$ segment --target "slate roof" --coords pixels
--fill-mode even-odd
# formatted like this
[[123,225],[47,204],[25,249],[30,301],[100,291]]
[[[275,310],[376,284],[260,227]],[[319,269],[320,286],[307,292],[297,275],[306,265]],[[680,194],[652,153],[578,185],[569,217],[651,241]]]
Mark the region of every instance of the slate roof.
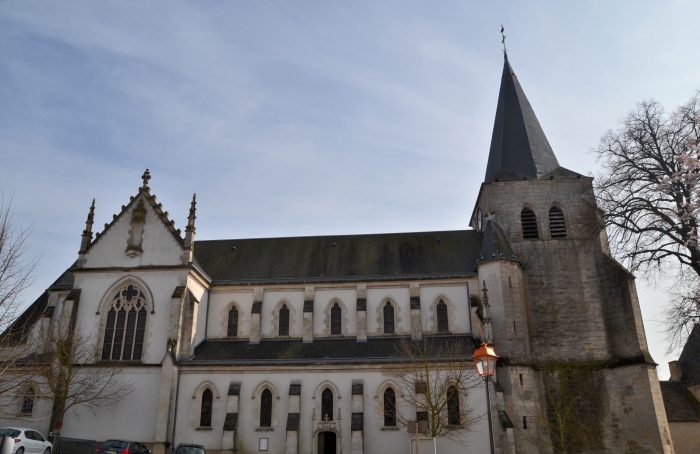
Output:
[[505,58],[488,162],[485,177],[485,182],[500,181],[517,181],[525,178],[576,177],[578,174],[563,168],[559,164],[534,112],[506,56]]
[[700,324],[696,324],[693,329],[683,349],[678,361],[679,361],[682,373],[681,376],[681,381],[687,386],[700,385]]
[[27,329],[33,326],[39,319],[43,315],[48,303],[49,293],[45,291],[15,320],[0,336],[0,342],[15,345],[24,341],[23,336],[28,332]]
[[195,258],[198,264],[212,280],[213,285],[259,283],[273,283],[293,281],[320,281],[394,279],[402,277],[424,278],[454,276],[469,276],[475,274],[476,262],[481,249],[483,234],[472,230],[453,231],[301,237],[195,241]]
[[668,422],[700,422],[700,404],[690,392],[686,389],[686,385],[681,381],[661,381],[660,384]]
[[505,260],[518,261],[517,257],[508,241],[506,236],[499,224],[493,220],[488,220],[484,229],[482,244],[478,259],[477,260],[479,264],[485,263],[491,261],[505,259]]
[[[408,361],[405,357],[396,356],[400,349],[401,337],[388,337],[384,338],[370,338],[365,342],[359,342],[351,338],[316,339],[309,344],[297,339],[266,339],[257,344],[251,344],[246,340],[220,340],[212,339],[206,340],[197,347],[193,358],[183,364],[253,365],[260,364],[326,364],[378,362],[382,363]],[[436,352],[443,343],[459,342],[463,355],[471,356],[475,348],[474,340],[468,335],[454,335],[450,336],[431,336],[432,342],[427,344]]]

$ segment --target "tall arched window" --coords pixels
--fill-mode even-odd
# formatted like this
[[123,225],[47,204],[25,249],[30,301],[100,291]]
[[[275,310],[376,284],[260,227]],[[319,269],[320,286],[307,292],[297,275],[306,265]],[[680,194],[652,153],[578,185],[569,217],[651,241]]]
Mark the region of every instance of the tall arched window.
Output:
[[213,398],[213,394],[211,390],[207,388],[202,394],[201,404],[200,419],[200,427],[211,427],[212,418]]
[[146,306],[146,296],[136,285],[129,284],[118,291],[113,298],[107,317],[102,355],[102,360],[141,360],[142,355],[147,313]]
[[260,427],[271,427],[272,417],[272,392],[268,389],[264,389],[261,395],[260,425]]
[[554,206],[549,210],[549,214],[550,232],[552,238],[566,238],[567,236],[566,228],[565,223],[563,211],[558,207]]
[[440,300],[438,304],[436,310],[437,314],[437,326],[438,332],[448,332],[449,330],[448,315],[447,306],[443,300]]
[[387,388],[384,393],[383,399],[384,403],[383,407],[384,413],[384,426],[388,426],[392,427],[396,426],[396,396],[395,391],[391,388]]
[[238,311],[236,307],[234,307],[229,311],[228,320],[228,325],[227,336],[232,337],[236,337],[238,329]]
[[289,329],[290,313],[285,303],[280,310],[279,317],[279,336],[289,336]]
[[331,310],[331,335],[338,335],[342,334],[342,312],[340,307],[338,303],[335,303]]
[[322,416],[322,420],[326,420],[333,421],[333,392],[327,387],[322,393],[322,400],[321,405],[322,409],[321,412]]
[[449,425],[457,425],[461,424],[459,401],[459,394],[458,390],[455,386],[451,386],[448,390],[447,402],[448,422]]
[[394,308],[388,300],[383,309],[383,313],[384,331],[385,334],[395,334],[394,315]]
[[26,392],[24,397],[22,406],[21,411],[22,414],[28,415],[32,414],[33,410],[35,392],[32,388],[28,388]]
[[521,222],[523,235],[523,239],[538,239],[539,237],[537,223],[535,213],[531,209],[527,208],[523,208],[521,212]]

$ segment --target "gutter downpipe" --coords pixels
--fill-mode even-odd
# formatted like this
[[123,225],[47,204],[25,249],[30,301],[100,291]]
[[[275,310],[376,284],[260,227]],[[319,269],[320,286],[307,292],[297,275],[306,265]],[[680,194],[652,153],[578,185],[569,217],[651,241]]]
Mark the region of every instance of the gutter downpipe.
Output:
[[174,412],[172,437],[171,450],[174,450],[176,446],[175,444],[175,440],[177,425],[176,427],[177,422],[178,404],[179,399],[180,379],[180,367],[178,367],[177,378],[176,392],[175,401],[174,406],[175,404]]

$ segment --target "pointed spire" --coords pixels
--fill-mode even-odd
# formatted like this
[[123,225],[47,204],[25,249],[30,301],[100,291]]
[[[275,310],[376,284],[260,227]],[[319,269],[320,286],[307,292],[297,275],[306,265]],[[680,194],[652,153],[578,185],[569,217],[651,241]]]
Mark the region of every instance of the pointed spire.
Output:
[[509,62],[504,44],[504,64],[495,121],[493,131],[488,163],[485,177],[485,181],[510,181],[528,179],[537,179],[559,168],[559,164],[530,104]]
[[194,193],[193,196],[189,213],[188,219],[188,223],[186,228],[186,232],[190,232],[194,233],[195,231],[196,207],[196,193]]
[[91,243],[92,237],[92,228],[94,221],[95,199],[93,199],[89,212],[87,217],[85,230],[83,231],[81,245],[79,253],[84,253],[88,247]]

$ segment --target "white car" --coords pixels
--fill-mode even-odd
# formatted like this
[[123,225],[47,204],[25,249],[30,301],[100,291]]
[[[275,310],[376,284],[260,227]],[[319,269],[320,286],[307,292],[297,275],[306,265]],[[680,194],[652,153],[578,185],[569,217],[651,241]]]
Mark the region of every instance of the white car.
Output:
[[51,454],[52,448],[52,444],[45,439],[40,433],[32,429],[8,427],[6,428],[0,429],[0,437],[7,435],[14,438],[14,443],[13,454]]

